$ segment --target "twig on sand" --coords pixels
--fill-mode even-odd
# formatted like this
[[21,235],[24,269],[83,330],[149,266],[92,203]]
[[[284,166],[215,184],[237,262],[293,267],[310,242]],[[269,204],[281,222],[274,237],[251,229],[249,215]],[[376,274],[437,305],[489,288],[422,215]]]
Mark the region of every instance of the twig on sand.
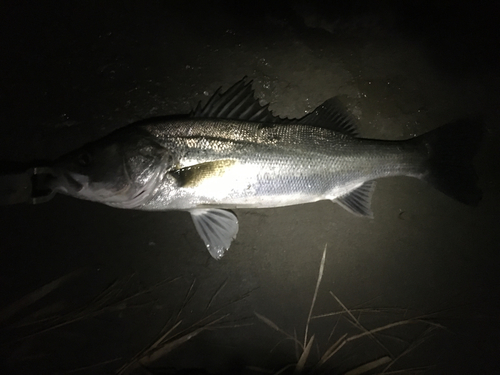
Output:
[[383,357],[365,364],[347,372],[343,375],[358,375],[363,374],[391,361],[391,357],[385,356]]
[[438,327],[434,326],[430,326],[422,333],[418,339],[418,340],[413,341],[409,347],[407,348],[395,358],[383,369],[382,373],[387,373],[387,370],[392,366],[401,358],[409,353],[424,342],[427,338],[428,335]]
[[305,366],[307,360],[313,343],[314,341],[314,335],[312,335],[304,349],[298,361],[294,371],[296,374],[300,374],[303,370]]
[[289,339],[295,342],[295,344],[303,350],[304,350],[304,347],[302,343],[297,339],[296,335],[294,336],[293,336],[289,334],[285,331],[280,328],[276,324],[266,317],[256,312],[254,312],[257,318],[264,322],[266,324],[273,329],[281,333],[287,337]]
[[72,374],[84,371],[93,370],[95,371],[96,368],[121,360],[121,358],[113,358],[115,359],[108,360],[98,363],[70,370],[60,373],[61,375],[63,374],[65,375]]
[[210,299],[205,309],[205,311],[209,310],[213,302],[220,293],[227,283],[227,278],[216,291]]
[[[330,293],[344,310],[351,318],[355,326],[357,327],[364,332],[363,334],[369,335],[381,348],[392,357],[392,355],[390,351],[374,336],[372,332],[366,329],[352,313],[335,295],[335,294],[330,291]],[[352,337],[346,340],[351,342]]]
[[[317,281],[305,327],[304,341],[300,342],[297,337],[296,331],[294,329],[294,337],[282,329],[272,321],[266,317],[256,312],[254,312],[257,318],[258,318],[270,327],[284,335],[295,343],[297,361],[294,372],[297,374],[301,373],[304,369],[308,359],[314,340],[314,334],[309,339],[308,335],[309,327],[319,288],[323,275],[326,258],[327,244],[325,244],[319,269]],[[280,373],[289,368],[287,365],[285,368],[281,369],[278,373]],[[300,348],[302,351],[299,357],[299,352]]]
[[319,269],[317,281],[312,301],[307,319],[306,323],[304,339],[304,345],[306,345],[308,339],[308,335],[309,325],[310,323],[313,310],[316,300],[318,291],[320,286],[323,275],[326,257],[327,244],[325,244]]

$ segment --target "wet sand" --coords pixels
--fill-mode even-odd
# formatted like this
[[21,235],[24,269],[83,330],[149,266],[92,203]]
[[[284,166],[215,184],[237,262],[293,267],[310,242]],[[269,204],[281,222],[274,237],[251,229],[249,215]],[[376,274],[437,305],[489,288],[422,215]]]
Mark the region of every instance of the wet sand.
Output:
[[[406,139],[460,118],[481,116],[488,132],[475,162],[484,196],[478,207],[465,207],[416,179],[402,178],[379,179],[373,201],[374,220],[357,218],[330,201],[275,209],[235,210],[241,226],[237,238],[222,260],[213,261],[196,232],[187,212],[152,213],[121,210],[61,196],[38,206],[19,205],[0,209],[3,242],[0,253],[1,302],[2,312],[2,373],[25,374],[111,374],[181,321],[167,338],[172,345],[151,366],[172,372],[196,368],[215,374],[255,374],[257,368],[276,371],[297,360],[294,342],[257,315],[264,316],[302,344],[325,245],[327,257],[312,316],[342,311],[339,315],[311,319],[306,342],[315,335],[306,366],[309,370],[337,340],[400,321],[412,322],[347,342],[321,369],[326,373],[343,373],[385,356],[397,361],[386,371],[426,368],[428,374],[491,374],[499,371],[499,253],[500,181],[498,173],[499,147],[498,31],[492,11],[453,4],[370,7],[366,2],[354,2],[339,9],[319,2],[244,2],[237,6],[224,1],[199,4],[152,1],[146,6],[127,1],[120,5],[14,5],[3,16],[3,112],[0,160],[50,160],[139,119],[190,112],[199,100],[205,101],[221,86],[226,89],[245,75],[254,80],[255,95],[267,103],[276,115],[299,118],[329,98],[337,95],[358,120],[362,137],[384,139]],[[23,305],[11,305],[29,293],[77,269],[79,273],[35,295]],[[380,373],[386,364],[369,373]],[[143,367],[133,373],[148,373]]]

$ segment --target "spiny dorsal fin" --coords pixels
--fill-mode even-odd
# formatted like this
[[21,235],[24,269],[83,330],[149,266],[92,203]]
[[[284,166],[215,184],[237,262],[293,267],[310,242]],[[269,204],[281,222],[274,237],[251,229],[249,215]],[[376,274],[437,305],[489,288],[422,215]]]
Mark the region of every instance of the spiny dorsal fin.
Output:
[[264,106],[260,105],[259,100],[255,98],[252,86],[252,81],[247,81],[245,77],[221,94],[221,87],[214,94],[203,107],[200,102],[195,109],[189,116],[199,118],[215,118],[257,122],[266,123],[299,124],[325,128],[341,133],[353,136],[357,136],[357,130],[356,121],[353,117],[345,108],[337,98],[332,98],[327,100],[313,111],[300,119],[291,119],[274,116],[268,108],[269,104]]
[[199,102],[196,108],[190,115],[197,118],[216,118],[269,123],[279,123],[284,121],[281,118],[273,115],[268,108],[269,104],[264,106],[260,105],[259,100],[254,98],[254,91],[252,87],[252,81],[246,82],[247,78],[245,77],[235,84],[226,91],[222,93],[220,87],[209,100],[203,108]]
[[307,125],[330,129],[331,130],[348,135],[354,136],[358,136],[356,121],[337,98],[332,98],[327,100],[322,104],[318,106],[315,110],[295,122],[303,125]]
[[371,203],[372,196],[376,185],[376,181],[368,181],[363,184],[354,190],[343,196],[336,199],[337,203],[345,209],[350,212],[358,216],[362,216],[366,217],[373,218],[373,214],[370,207]]

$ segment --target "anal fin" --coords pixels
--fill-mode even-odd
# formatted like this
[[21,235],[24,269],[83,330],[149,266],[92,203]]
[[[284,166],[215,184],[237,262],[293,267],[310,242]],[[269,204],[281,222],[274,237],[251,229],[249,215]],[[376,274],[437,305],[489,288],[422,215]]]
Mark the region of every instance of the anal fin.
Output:
[[209,252],[214,259],[219,260],[229,248],[233,239],[236,237],[239,227],[237,217],[232,213],[228,211],[219,209],[194,209],[189,211],[193,220],[196,230],[204,242]]
[[368,181],[349,193],[336,199],[336,202],[348,211],[358,216],[373,218],[373,213],[370,208],[371,204],[372,195],[376,185],[376,181]]

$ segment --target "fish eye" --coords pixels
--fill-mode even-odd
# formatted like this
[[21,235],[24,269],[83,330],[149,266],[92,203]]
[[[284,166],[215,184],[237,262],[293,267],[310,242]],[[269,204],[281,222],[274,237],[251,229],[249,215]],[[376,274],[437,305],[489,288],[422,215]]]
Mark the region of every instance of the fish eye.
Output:
[[82,166],[88,166],[92,161],[92,157],[90,153],[86,152],[82,152],[82,153],[78,155],[78,163]]

